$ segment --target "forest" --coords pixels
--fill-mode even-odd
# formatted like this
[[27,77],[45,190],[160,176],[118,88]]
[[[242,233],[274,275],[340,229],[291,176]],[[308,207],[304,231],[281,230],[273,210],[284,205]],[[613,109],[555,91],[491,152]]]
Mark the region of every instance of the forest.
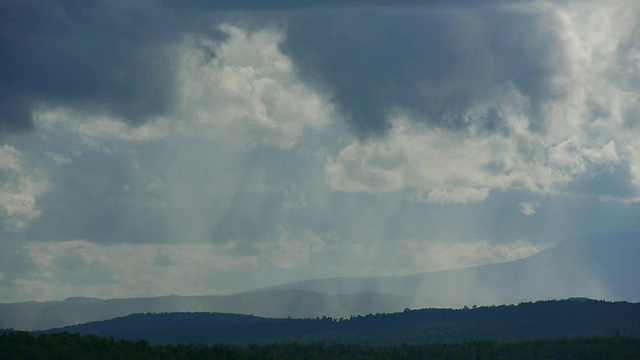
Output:
[[407,309],[403,312],[339,318],[322,317],[305,319],[285,318],[266,318],[247,315],[212,313],[159,313],[135,314],[114,319],[48,330],[48,333],[67,332],[129,340],[145,340],[158,345],[199,343],[208,344],[228,343],[245,345],[255,343],[265,344],[297,341],[309,343],[317,342],[383,345],[418,344],[429,342],[456,342],[482,340],[514,341],[566,337],[606,337],[616,335],[640,338],[640,304],[621,302],[609,302],[584,299],[558,300],[529,303],[456,309],[427,309],[413,310]]
[[306,319],[257,317],[248,315],[213,313],[158,313],[136,314],[105,321],[94,322],[44,331],[24,332],[0,328],[0,359],[283,359],[640,359],[640,304],[624,302],[608,302],[578,298],[565,300],[457,309],[426,309],[344,318],[319,317]]
[[477,341],[450,343],[399,344],[380,346],[365,344],[325,343],[304,343],[296,342],[286,343],[238,345],[224,344],[209,345],[197,344],[169,345],[152,345],[145,341],[116,340],[89,335],[62,333],[33,335],[27,332],[7,332],[0,335],[0,359],[7,359],[193,359],[247,359],[369,359],[373,360],[382,359],[531,359],[637,359],[640,354],[640,339],[628,337],[567,338],[505,342],[495,341]]

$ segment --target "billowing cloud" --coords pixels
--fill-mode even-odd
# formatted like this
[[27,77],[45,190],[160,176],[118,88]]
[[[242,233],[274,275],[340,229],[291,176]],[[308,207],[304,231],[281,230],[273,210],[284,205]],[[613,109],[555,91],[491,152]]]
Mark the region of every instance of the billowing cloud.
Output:
[[181,113],[176,116],[183,119],[177,129],[192,136],[209,136],[218,140],[234,141],[246,145],[274,145],[288,149],[296,144],[306,128],[321,129],[329,123],[330,106],[325,100],[296,78],[291,61],[280,52],[278,45],[284,36],[276,29],[265,29],[251,33],[236,26],[222,25],[221,30],[228,38],[226,42],[206,44],[208,50],[217,54],[215,59],[207,62],[205,51],[197,47],[186,48],[181,77],[182,95]]
[[383,140],[360,141],[355,139],[328,163],[326,170],[330,185],[334,190],[351,191],[366,191],[371,192],[408,190],[417,191],[416,199],[438,202],[450,200],[454,202],[480,201],[486,198],[490,189],[503,189],[513,188],[534,191],[539,191],[549,188],[554,180],[549,169],[535,163],[527,163],[518,150],[519,143],[516,139],[499,136],[470,137],[439,129],[431,129],[417,125],[400,118],[395,122],[390,135]]
[[3,145],[0,149],[0,220],[3,227],[13,230],[21,230],[26,226],[28,221],[37,217],[41,214],[36,202],[38,197],[48,189],[47,181],[35,173],[30,173],[23,165],[23,158],[21,153],[13,147],[8,145]]

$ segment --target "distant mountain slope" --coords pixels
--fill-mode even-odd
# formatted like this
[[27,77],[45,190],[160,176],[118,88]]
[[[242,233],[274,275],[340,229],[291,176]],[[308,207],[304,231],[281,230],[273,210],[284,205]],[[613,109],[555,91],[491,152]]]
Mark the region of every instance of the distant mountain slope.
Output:
[[270,319],[241,315],[195,313],[139,314],[116,319],[50,330],[46,332],[69,332],[132,340],[146,340],[156,344],[200,343],[242,343],[310,341],[386,344],[462,341],[483,339],[490,340],[508,340],[565,337],[607,336],[618,335],[640,337],[640,304],[603,302],[584,299],[572,299],[561,301],[549,301],[506,306],[481,307],[474,309],[430,309],[407,311],[400,313],[371,315],[338,321],[329,318],[315,319]]
[[296,317],[300,318],[328,316],[337,317],[348,317],[352,315],[399,311],[409,307],[425,307],[429,305],[425,300],[409,297],[384,294],[364,294],[328,295],[306,290],[290,289],[270,289],[223,296],[170,296],[150,298],[115,299],[104,300],[91,298],[71,298],[64,301],[15,303],[11,304],[0,304],[0,328],[13,328],[19,330],[37,330],[115,318],[135,313],[158,312],[219,312],[255,315],[269,317]]
[[506,263],[487,265],[464,269],[434,272],[402,277],[347,278],[310,280],[226,296],[169,296],[165,297],[103,300],[87,298],[74,298],[58,302],[0,304],[0,328],[13,328],[23,330],[35,330],[109,319],[134,313],[155,312],[193,312],[198,311],[249,314],[268,317],[316,317],[320,316],[347,317],[353,315],[399,311],[406,308],[443,307],[460,307],[468,305],[512,304],[527,301],[581,297],[611,300],[640,301],[640,237],[636,233],[563,242],[531,257]]
[[363,292],[384,293],[419,297],[454,306],[477,304],[494,304],[575,297],[584,297],[613,300],[640,301],[640,237],[636,233],[563,242],[530,257],[506,263],[494,264],[456,270],[441,271],[401,277],[342,278],[310,280],[282,285],[273,288],[305,289],[326,293],[359,293]]

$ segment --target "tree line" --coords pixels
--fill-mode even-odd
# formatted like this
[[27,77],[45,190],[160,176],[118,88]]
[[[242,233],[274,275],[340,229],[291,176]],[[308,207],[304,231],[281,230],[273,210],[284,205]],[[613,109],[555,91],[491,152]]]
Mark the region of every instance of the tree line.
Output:
[[444,360],[467,359],[634,359],[640,358],[640,339],[620,336],[585,338],[569,338],[517,341],[472,341],[468,342],[381,345],[334,343],[303,343],[297,342],[285,343],[238,345],[224,344],[206,345],[202,344],[152,345],[144,340],[137,341],[117,340],[90,335],[62,333],[33,335],[27,332],[6,332],[0,335],[0,359],[7,359],[132,359],[220,359],[225,360],[292,359],[440,359]]

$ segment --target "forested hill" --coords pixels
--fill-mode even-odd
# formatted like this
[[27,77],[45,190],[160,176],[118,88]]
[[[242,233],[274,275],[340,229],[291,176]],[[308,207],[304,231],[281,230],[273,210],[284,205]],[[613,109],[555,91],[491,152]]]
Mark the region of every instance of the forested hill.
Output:
[[622,335],[640,338],[640,303],[608,302],[581,299],[560,300],[466,309],[435,309],[409,310],[400,313],[359,316],[348,319],[319,318],[313,319],[269,319],[252,316],[208,313],[139,314],[110,320],[50,330],[46,332],[67,332],[96,335],[118,339],[145,340],[155,344],[203,343],[266,343],[295,341],[312,342],[317,341],[380,344],[390,344],[479,340],[505,340]]
[[483,359],[605,359],[609,360],[624,359],[637,359],[640,354],[640,338],[623,337],[571,338],[503,342],[493,341],[477,341],[448,344],[434,343],[390,345],[384,346],[336,343],[285,343],[241,346],[227,344],[205,345],[199,344],[177,345],[151,345],[145,341],[131,341],[102,338],[90,335],[83,336],[66,333],[32,335],[26,332],[14,332],[0,335],[0,358],[16,360],[47,359],[251,359],[256,360],[289,359],[360,359],[379,360],[416,359],[448,359],[452,360]]
[[110,299],[106,300],[91,298],[70,298],[64,301],[35,302],[0,304],[0,327],[32,331],[111,319],[137,313],[150,312],[160,313],[171,312],[209,312],[247,314],[266,317],[287,317],[304,318],[321,316],[346,317],[353,315],[365,315],[371,313],[400,311],[407,307],[442,307],[436,303],[413,297],[371,293],[355,294],[323,294],[312,291],[296,289],[269,289],[223,296],[168,296],[148,298]]

